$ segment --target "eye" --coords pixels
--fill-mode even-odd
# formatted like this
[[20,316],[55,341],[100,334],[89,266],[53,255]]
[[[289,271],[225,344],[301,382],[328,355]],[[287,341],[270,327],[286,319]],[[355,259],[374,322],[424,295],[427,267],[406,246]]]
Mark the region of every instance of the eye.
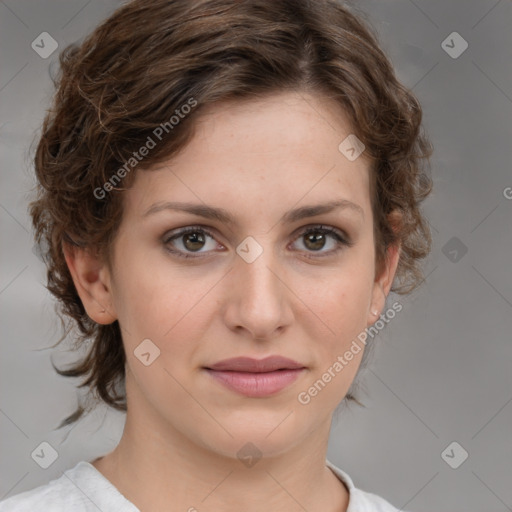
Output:
[[[163,242],[167,251],[179,257],[186,258],[197,258],[205,256],[210,252],[220,246],[215,240],[214,235],[202,226],[190,226],[175,232],[171,232],[164,236]],[[343,232],[330,226],[316,225],[308,228],[300,232],[296,240],[302,241],[304,248],[305,252],[314,253],[319,253],[312,256],[305,256],[309,258],[314,258],[328,256],[338,252],[345,246],[349,247],[353,245]],[[331,241],[331,249],[327,251],[322,251],[328,244],[329,238]],[[208,250],[208,239],[211,239],[210,246]]]
[[[341,250],[345,246],[349,247],[354,244],[339,230],[329,226],[318,225],[307,228],[300,233],[298,239],[301,241],[307,252],[315,252],[319,255],[307,256],[306,257],[311,258],[329,256]],[[330,245],[332,248],[326,251],[322,251],[328,244],[329,237],[331,241]]]
[[[200,256],[195,256],[191,254],[187,254],[187,251],[192,251],[192,253],[203,253],[209,251],[201,251],[200,249],[204,248],[207,238],[214,240],[214,238],[212,234],[204,228],[199,226],[190,226],[180,230],[174,234],[170,233],[173,236],[166,236],[163,241],[168,251],[180,257],[187,258],[202,257]],[[176,245],[182,245],[177,249],[170,247],[175,241],[180,242]],[[214,249],[219,245],[216,243],[210,243],[210,249]]]

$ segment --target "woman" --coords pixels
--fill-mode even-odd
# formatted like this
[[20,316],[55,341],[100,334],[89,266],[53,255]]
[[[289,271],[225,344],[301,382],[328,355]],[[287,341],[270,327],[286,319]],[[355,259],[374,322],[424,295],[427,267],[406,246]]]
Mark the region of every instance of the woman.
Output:
[[[293,510],[350,512],[398,510],[383,498],[355,487],[349,475],[325,459],[333,412],[340,403],[355,401],[354,382],[372,344],[366,340],[367,330],[396,307],[385,304],[389,292],[409,293],[422,279],[419,263],[430,251],[430,233],[419,206],[432,187],[420,164],[431,155],[431,144],[421,130],[422,109],[414,95],[399,83],[369,26],[338,1],[274,0],[136,0],[120,7],[81,44],[64,49],[54,103],[45,120],[35,159],[39,195],[30,206],[38,243],[45,248],[49,290],[60,300],[63,315],[80,327],[79,343],[91,342],[85,359],[61,375],[84,376],[93,396],[127,413],[123,437],[114,451],[92,461],[83,461],[52,482],[3,501],[0,510],[232,511]],[[82,406],[60,426],[76,421],[86,410]]]

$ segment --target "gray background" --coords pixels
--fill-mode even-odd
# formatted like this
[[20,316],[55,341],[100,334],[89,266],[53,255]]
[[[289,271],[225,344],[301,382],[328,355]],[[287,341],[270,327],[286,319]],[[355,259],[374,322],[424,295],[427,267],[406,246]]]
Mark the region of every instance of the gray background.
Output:
[[[425,126],[436,149],[432,162],[435,189],[424,208],[433,229],[434,247],[425,265],[426,280],[421,288],[408,297],[390,295],[389,304],[398,298],[405,306],[375,340],[379,346],[363,379],[365,408],[344,409],[333,426],[328,453],[330,460],[349,473],[357,486],[383,496],[399,508],[414,511],[447,511],[484,512],[512,510],[512,343],[512,277],[510,272],[512,211],[512,178],[512,1],[366,0],[355,3],[369,16],[402,81],[416,93],[424,107]],[[1,357],[0,431],[1,435],[0,499],[48,482],[81,460],[90,460],[113,449],[121,436],[124,416],[101,406],[77,425],[58,431],[51,430],[76,407],[75,381],[58,376],[50,365],[50,354],[59,365],[70,359],[64,342],[58,349],[40,350],[55,343],[60,332],[49,293],[44,289],[45,269],[34,253],[26,200],[33,181],[28,149],[44,116],[52,91],[48,69],[64,46],[84,36],[120,4],[116,1],[82,0],[52,1],[4,0],[0,2],[0,110],[1,185],[0,192],[1,250],[0,291],[2,344]],[[59,43],[59,49],[44,60],[31,47],[31,42],[45,30]],[[39,468],[30,455],[45,440],[60,454],[48,469]],[[470,46],[457,58],[450,57],[441,44],[455,30]],[[461,447],[448,452],[452,464],[460,459],[463,448],[470,456],[455,470],[440,455],[455,440]],[[459,50],[459,42],[447,43]]]

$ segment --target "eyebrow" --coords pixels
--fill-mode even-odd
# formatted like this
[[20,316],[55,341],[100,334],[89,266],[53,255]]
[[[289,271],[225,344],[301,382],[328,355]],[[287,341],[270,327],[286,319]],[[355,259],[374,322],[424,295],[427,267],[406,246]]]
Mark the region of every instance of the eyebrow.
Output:
[[[229,225],[235,225],[236,221],[233,215],[227,210],[202,204],[198,204],[181,202],[158,202],[149,207],[141,216],[146,217],[165,210],[182,211],[190,213],[204,218],[216,220]],[[300,220],[306,218],[328,213],[338,209],[349,210],[357,213],[364,218],[364,211],[362,207],[357,204],[345,199],[341,199],[331,201],[326,203],[314,205],[308,205],[288,211],[281,217],[280,222],[287,223],[292,223]]]

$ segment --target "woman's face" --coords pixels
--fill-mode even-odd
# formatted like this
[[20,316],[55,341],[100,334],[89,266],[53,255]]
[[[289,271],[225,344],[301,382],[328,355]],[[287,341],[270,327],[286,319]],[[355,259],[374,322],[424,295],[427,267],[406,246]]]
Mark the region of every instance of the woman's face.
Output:
[[[125,193],[123,220],[113,247],[113,274],[103,274],[110,297],[110,307],[120,322],[126,354],[128,412],[152,432],[173,432],[183,439],[232,458],[249,441],[266,455],[277,454],[305,441],[313,431],[327,433],[332,413],[346,393],[358,369],[363,352],[353,353],[341,370],[335,364],[348,351],[359,334],[378,319],[371,310],[382,312],[389,283],[375,275],[373,224],[369,191],[369,165],[363,154],[352,162],[338,148],[352,131],[336,105],[314,96],[285,93],[257,101],[218,104],[199,120],[195,137],[181,153],[157,170],[138,171],[133,187]],[[218,362],[241,356],[258,360],[278,355],[295,361],[302,369],[259,374],[208,370]],[[342,205],[311,216],[306,207],[321,207],[338,201]],[[308,391],[320,378],[324,384],[316,393]],[[230,222],[211,214],[217,210],[231,218]],[[192,228],[189,234],[180,233],[185,228]],[[323,375],[330,370],[330,381]],[[196,214],[184,209],[194,207]]]

